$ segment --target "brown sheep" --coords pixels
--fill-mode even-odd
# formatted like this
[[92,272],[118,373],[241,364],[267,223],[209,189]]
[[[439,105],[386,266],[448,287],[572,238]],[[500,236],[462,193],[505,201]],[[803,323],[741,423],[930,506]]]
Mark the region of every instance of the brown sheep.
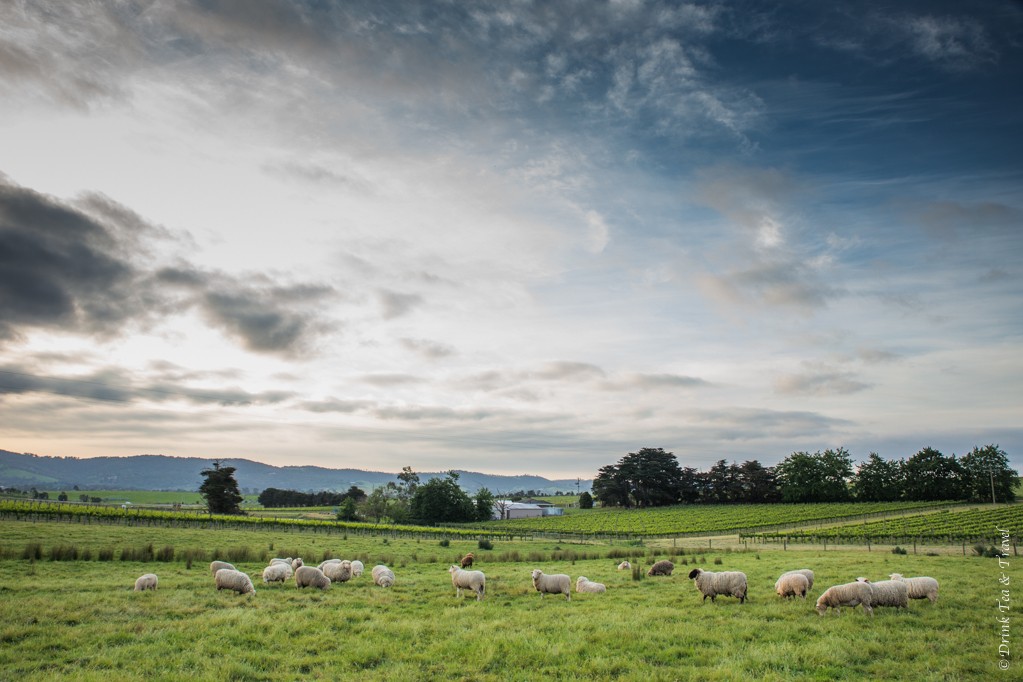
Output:
[[461,560],[460,565],[463,569],[472,567],[474,560],[474,555],[472,552],[468,552]]
[[673,573],[674,565],[670,560],[661,560],[652,565],[647,574],[649,576],[669,576]]

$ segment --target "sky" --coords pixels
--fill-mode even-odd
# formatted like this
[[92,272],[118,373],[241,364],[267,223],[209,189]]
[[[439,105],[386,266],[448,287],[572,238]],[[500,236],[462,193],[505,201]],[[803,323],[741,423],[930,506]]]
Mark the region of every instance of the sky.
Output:
[[14,0],[0,4],[0,450],[77,457],[159,454],[390,471],[462,470],[591,479],[599,468],[643,447],[661,447],[704,471],[720,459],[775,464],[793,452],[845,447],[859,463],[873,451],[888,459],[907,458],[926,446],[961,456],[978,446],[997,443],[1023,472],[1023,3],[999,0],[820,3],[600,1],[389,2],[173,0],[74,3]]

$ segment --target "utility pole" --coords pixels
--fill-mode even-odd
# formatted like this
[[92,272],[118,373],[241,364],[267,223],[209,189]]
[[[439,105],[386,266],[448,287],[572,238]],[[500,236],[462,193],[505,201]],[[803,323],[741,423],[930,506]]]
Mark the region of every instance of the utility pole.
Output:
[[992,504],[996,504],[995,496],[994,475],[994,469],[993,467],[989,470],[990,474],[991,483],[992,499]]

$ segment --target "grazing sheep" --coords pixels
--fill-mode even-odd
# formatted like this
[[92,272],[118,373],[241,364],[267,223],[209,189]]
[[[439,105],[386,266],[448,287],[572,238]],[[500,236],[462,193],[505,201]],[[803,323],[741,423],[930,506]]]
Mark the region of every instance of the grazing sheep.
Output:
[[232,569],[219,569],[215,575],[215,582],[218,591],[225,589],[232,590],[240,594],[244,594],[248,593],[255,594],[255,590],[252,582],[249,576],[243,572]]
[[292,569],[298,571],[296,570],[304,565],[304,561],[300,558],[294,558],[291,563]]
[[135,582],[134,587],[134,591],[157,590],[158,578],[156,574],[148,573],[139,577]]
[[329,589],[332,581],[318,568],[310,566],[300,566],[295,572],[295,580],[297,588],[312,587],[323,590]]
[[448,570],[451,575],[452,584],[456,589],[456,596],[460,598],[462,589],[471,589],[476,595],[477,601],[483,601],[485,590],[485,576],[482,571],[474,570],[464,570],[455,565],[451,565]]
[[364,571],[364,565],[362,561],[356,560],[351,561],[352,569],[352,573],[353,577],[357,577],[362,575]]
[[329,559],[322,562],[317,566],[321,571],[329,564],[336,564],[341,563],[342,559],[334,558],[333,559]]
[[462,558],[460,564],[461,568],[471,568],[473,564],[474,560],[474,555],[471,551]]
[[337,582],[346,582],[352,578],[352,566],[350,561],[343,560],[336,563],[328,563],[323,567],[322,572],[332,583]]
[[292,562],[292,558],[288,557],[289,558],[273,558],[270,560],[270,564],[279,563],[286,563],[290,567]]
[[584,576],[577,577],[576,586],[576,593],[602,593],[606,592],[606,586],[601,583],[593,582]]
[[618,565],[617,569],[620,570],[627,570],[631,569],[631,564],[630,562],[626,560],[627,561],[623,561]]
[[708,597],[715,601],[716,596],[720,595],[736,597],[740,599],[740,603],[744,603],[747,596],[747,578],[744,573],[736,571],[715,572],[705,571],[696,567],[689,574],[689,579],[694,579],[696,587],[703,595],[703,602]]
[[939,585],[937,580],[931,577],[922,576],[920,577],[904,578],[901,574],[895,573],[889,575],[890,580],[895,580],[907,583],[908,599],[920,599],[927,598],[933,603],[937,601]]
[[392,570],[383,565],[377,565],[372,569],[371,574],[376,585],[383,587],[392,587],[395,581],[395,576]]
[[782,574],[779,579],[784,578],[789,575],[794,574],[800,574],[806,577],[808,581],[807,591],[812,590],[814,583],[814,572],[810,569],[799,569],[797,570],[789,571]]
[[210,565],[211,575],[215,576],[218,570],[224,569],[235,570],[235,567],[231,564],[223,561],[215,560]]
[[857,581],[830,587],[821,594],[816,603],[816,611],[823,617],[829,607],[834,608],[836,613],[840,616],[840,607],[862,605],[865,612],[872,617],[873,613],[872,605],[873,599],[873,590],[869,584]]
[[647,576],[669,576],[673,573],[674,565],[670,560],[660,560],[653,564],[648,571]]
[[861,577],[856,580],[867,584],[871,587],[872,594],[871,607],[883,606],[888,607],[908,608],[908,586],[903,581],[892,580],[873,582],[865,578]]
[[809,589],[809,582],[806,576],[801,573],[795,572],[789,572],[781,576],[777,581],[775,585],[775,590],[779,597],[793,597],[798,596],[804,599]]
[[571,584],[569,576],[564,574],[558,574],[546,575],[539,569],[532,570],[532,581],[535,588],[541,595],[542,599],[547,593],[556,594],[564,594],[567,600],[570,600]]
[[266,585],[272,582],[279,582],[284,583],[291,577],[292,573],[290,566],[282,563],[276,563],[268,566],[263,569],[262,576],[263,581]]

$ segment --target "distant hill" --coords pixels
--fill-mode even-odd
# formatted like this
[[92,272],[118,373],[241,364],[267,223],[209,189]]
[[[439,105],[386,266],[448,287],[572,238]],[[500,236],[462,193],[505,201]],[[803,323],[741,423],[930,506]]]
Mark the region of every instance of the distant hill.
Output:
[[[76,484],[80,489],[169,490],[196,491],[202,481],[201,470],[211,467],[214,459],[172,457],[161,455],[86,458],[41,456],[0,450],[0,486],[21,488],[72,489]],[[367,491],[397,480],[396,474],[350,469],[333,469],[311,466],[273,466],[245,459],[222,459],[222,464],[236,468],[235,478],[243,490],[257,492],[269,487],[306,491],[336,490],[343,491],[354,485]],[[576,493],[576,479],[553,480],[531,475],[508,476],[458,470],[460,485],[471,494],[484,486],[496,494],[520,490],[534,490],[541,494]],[[423,482],[447,472],[417,472]],[[591,481],[583,479],[578,490],[589,490]]]

